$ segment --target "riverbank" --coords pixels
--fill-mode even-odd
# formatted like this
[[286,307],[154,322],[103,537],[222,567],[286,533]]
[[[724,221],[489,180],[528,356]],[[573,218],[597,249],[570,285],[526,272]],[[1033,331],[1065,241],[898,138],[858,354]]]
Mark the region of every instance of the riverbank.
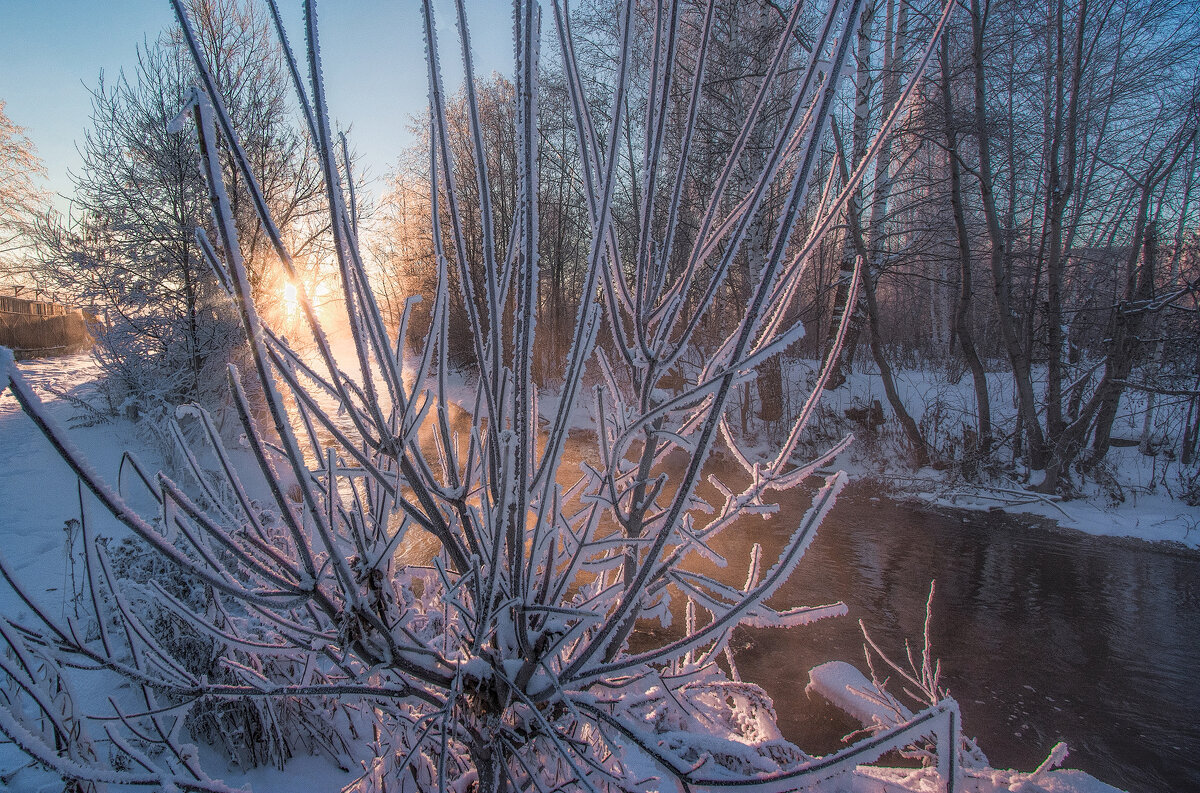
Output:
[[[1135,524],[1133,530],[1126,529],[1121,523],[1120,514],[1108,515],[1104,521],[1091,521],[1084,518],[1097,508],[1089,503],[1077,506],[1071,502],[1059,503],[1068,513],[1077,512],[1069,519],[1064,519],[1056,510],[1026,509],[1019,507],[995,507],[982,498],[973,504],[951,499],[927,498],[892,489],[887,496],[892,501],[912,508],[948,516],[967,514],[997,515],[1039,531],[1067,536],[1080,534],[1102,539],[1115,547],[1138,551],[1151,551],[1200,562],[1200,542],[1196,535],[1198,530],[1191,530],[1190,516],[1185,513],[1175,514],[1175,526],[1169,521],[1149,524],[1154,530],[1140,536],[1137,516],[1131,516]],[[1183,539],[1175,538],[1181,530]]]
[[[1149,453],[1143,453],[1137,441],[1143,431],[1144,393],[1125,393],[1114,429],[1115,442],[1087,480],[1074,477],[1075,492],[1069,499],[1032,492],[1038,472],[1031,472],[1004,447],[990,461],[976,465],[968,476],[962,464],[965,432],[976,424],[971,379],[933,368],[895,370],[898,395],[919,425],[939,465],[914,469],[906,439],[888,404],[878,373],[868,366],[854,370],[841,388],[823,393],[816,415],[810,454],[849,432],[857,441],[829,467],[846,470],[854,480],[870,480],[895,499],[912,500],[935,509],[945,507],[1029,516],[1053,521],[1056,526],[1098,536],[1120,537],[1200,549],[1200,466],[1180,464],[1171,444],[1186,419],[1186,405],[1179,403],[1159,404],[1151,425]],[[1015,404],[1008,375],[1002,372],[987,376],[996,426],[1015,426]],[[817,362],[793,360],[788,392],[805,393]],[[873,419],[870,407],[877,403],[879,411]]]
[[929,468],[909,474],[888,470],[882,472],[868,460],[850,459],[837,461],[854,479],[872,482],[890,498],[935,510],[946,509],[1019,516],[1035,520],[1037,524],[1052,530],[1075,531],[1094,536],[1107,537],[1133,542],[1161,544],[1165,547],[1200,554],[1200,506],[1193,506],[1146,482],[1151,478],[1145,470],[1154,464],[1148,459],[1140,459],[1136,449],[1119,449],[1113,454],[1112,468],[1118,472],[1124,495],[1122,500],[1113,499],[1108,492],[1092,483],[1084,483],[1080,494],[1072,498],[1048,497],[1031,491],[1014,482],[996,481],[989,483],[966,482],[957,472],[939,471]]
[[[1032,477],[1020,462],[999,458],[980,470],[974,481],[967,479],[960,464],[914,469],[905,438],[884,397],[879,374],[868,368],[851,371],[843,387],[823,393],[795,460],[801,462],[821,454],[851,433],[856,441],[827,467],[828,471],[845,470],[853,482],[871,482],[886,497],[935,509],[958,509],[984,513],[1017,515],[1041,521],[1040,525],[1092,535],[1156,543],[1187,550],[1200,550],[1200,501],[1189,505],[1188,498],[1200,499],[1200,465],[1182,466],[1160,442],[1151,456],[1128,444],[1111,447],[1093,479],[1076,482],[1077,492],[1070,499],[1031,491]],[[961,450],[961,429],[974,423],[974,398],[969,377],[957,379],[935,369],[896,369],[900,397],[921,426],[931,446],[952,457]],[[784,413],[791,416],[810,392],[817,362],[793,359],[785,370]],[[1014,403],[1006,373],[989,374],[995,422],[1013,422]],[[1114,432],[1126,438],[1137,437],[1142,395],[1134,391],[1125,396]],[[768,440],[771,429],[749,421],[751,438],[741,452],[766,459],[773,444]],[[1181,405],[1159,406],[1153,426],[1160,441],[1183,418]],[[593,432],[590,399],[580,398],[569,416],[572,432]],[[452,372],[447,379],[456,402],[470,406],[475,390],[461,373]],[[560,399],[556,388],[544,388],[539,392],[539,411],[543,423],[553,420]],[[871,417],[873,403],[879,402],[883,423]]]

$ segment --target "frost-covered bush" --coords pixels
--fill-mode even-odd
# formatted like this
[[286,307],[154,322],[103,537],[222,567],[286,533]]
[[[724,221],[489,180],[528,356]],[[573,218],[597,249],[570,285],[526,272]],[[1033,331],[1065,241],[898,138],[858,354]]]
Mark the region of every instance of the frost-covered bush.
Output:
[[[832,773],[845,765],[815,765],[779,736],[770,702],[759,688],[741,680],[727,642],[737,625],[789,627],[845,612],[842,604],[779,609],[765,604],[795,569],[846,478],[831,475],[773,559],[756,545],[748,560],[726,560],[713,540],[737,521],[775,513],[770,493],[799,486],[849,444],[849,437],[807,461],[796,454],[824,383],[822,375],[780,444],[752,454],[739,448],[727,420],[738,389],[804,333],[787,310],[813,252],[864,171],[813,210],[807,191],[861,1],[834,2],[812,21],[811,57],[796,49],[802,4],[787,13],[758,94],[693,234],[677,236],[680,195],[692,186],[688,168],[713,14],[670,3],[657,7],[643,134],[641,223],[634,229],[614,224],[619,146],[625,146],[634,2],[623,2],[610,119],[601,131],[584,92],[562,6],[552,2],[553,30],[566,71],[591,234],[586,283],[555,408],[543,412],[531,373],[539,302],[537,92],[541,13],[530,1],[515,8],[518,211],[508,251],[497,249],[492,212],[484,202],[478,239],[466,239],[450,152],[432,2],[423,3],[431,99],[432,228],[437,276],[428,341],[415,355],[405,349],[405,328],[385,327],[362,258],[326,109],[314,5],[307,5],[308,87],[290,60],[297,95],[320,155],[354,357],[337,361],[262,196],[181,5],[174,4],[201,78],[175,129],[195,129],[220,245],[196,240],[241,315],[264,405],[249,400],[236,367],[227,376],[244,434],[244,448],[227,452],[214,421],[200,408],[188,411],[180,477],[133,471],[159,508],[144,516],[104,482],[52,424],[18,371],[0,365],[0,375],[92,493],[175,573],[118,578],[110,551],[88,534],[84,539],[92,630],[41,607],[10,579],[39,624],[0,623],[11,654],[1,661],[11,708],[0,708],[0,730],[64,778],[224,791],[186,742],[230,729],[263,729],[268,748],[219,737],[240,762],[280,761],[295,751],[324,751],[365,771],[351,790],[643,790],[654,777],[694,784],[791,786],[809,772]],[[263,324],[256,309],[218,157],[233,158],[279,258],[292,275],[314,348],[303,356]],[[743,193],[729,188],[764,95],[783,68],[802,70],[784,121]],[[44,680],[25,659],[36,656],[64,679],[95,673],[103,685],[131,684],[100,712],[77,718],[45,696]],[[771,230],[768,252],[743,304],[732,308],[721,287],[754,219]],[[484,251],[483,294],[464,294],[468,327],[449,326],[449,267],[466,267],[468,241]],[[453,404],[445,363],[451,334],[468,337],[478,362],[465,403]],[[716,311],[732,329],[681,383],[663,383],[690,351],[700,323]],[[466,99],[476,162],[485,161],[470,79]],[[736,570],[735,583],[693,572],[696,557]],[[719,445],[737,462],[734,476],[718,476],[706,463]],[[580,404],[590,406],[595,433],[571,436],[572,417]],[[466,73],[473,73],[462,2],[456,9]],[[178,656],[191,648],[213,648],[211,668]],[[673,630],[630,639],[650,619]],[[700,31],[694,51],[677,48],[684,29]],[[489,195],[487,168],[476,168],[479,195]],[[594,442],[596,455],[574,463],[578,450]],[[187,626],[188,642],[166,636]]]
[[1200,506],[1200,465],[1189,465],[1178,464],[1175,470],[1175,481],[1172,485],[1172,495],[1190,506]]

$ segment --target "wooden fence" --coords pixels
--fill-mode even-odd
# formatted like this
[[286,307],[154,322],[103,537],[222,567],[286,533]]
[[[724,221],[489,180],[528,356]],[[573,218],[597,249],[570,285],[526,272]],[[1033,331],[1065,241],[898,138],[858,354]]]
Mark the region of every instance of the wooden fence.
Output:
[[10,347],[18,360],[67,354],[87,349],[93,340],[88,330],[88,318],[82,310],[69,308],[50,302],[0,295],[0,346]]

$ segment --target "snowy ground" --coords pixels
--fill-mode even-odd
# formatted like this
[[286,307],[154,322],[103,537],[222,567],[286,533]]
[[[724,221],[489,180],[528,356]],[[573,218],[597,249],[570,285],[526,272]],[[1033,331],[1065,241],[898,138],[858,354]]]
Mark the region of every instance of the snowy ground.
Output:
[[[1016,477],[991,478],[985,487],[968,484],[956,471],[927,468],[914,472],[905,457],[903,441],[875,369],[861,366],[842,387],[823,396],[820,417],[829,436],[853,430],[858,441],[836,463],[855,479],[874,478],[896,496],[915,498],[934,505],[980,510],[999,510],[1035,515],[1055,520],[1059,525],[1093,534],[1178,543],[1200,549],[1200,507],[1190,506],[1178,497],[1187,486],[1186,477],[1198,474],[1195,464],[1188,470],[1163,453],[1147,457],[1135,447],[1110,448],[1103,464],[1107,484],[1082,483],[1082,497],[1068,500],[1051,499],[1029,492],[1018,468]],[[954,381],[944,370],[897,370],[899,394],[933,447],[953,453],[959,448],[963,425],[974,427],[974,397],[969,373]],[[988,375],[995,424],[1006,427],[1013,426],[1016,410],[1008,373]],[[1125,395],[1113,437],[1136,440],[1141,434],[1141,394],[1133,393]],[[888,420],[885,426],[873,432],[845,419],[845,409],[868,407],[878,399]],[[1182,420],[1182,407],[1168,404],[1156,412],[1155,433],[1160,439],[1173,439]],[[814,361],[795,366],[788,391],[804,395]]]
[[[50,613],[57,615],[66,614],[72,582],[67,553],[67,520],[78,520],[80,509],[75,477],[34,425],[22,412],[10,390],[0,391],[0,546],[5,567],[37,602],[55,604]],[[80,412],[73,405],[44,391],[46,385],[67,389],[84,399],[95,390],[96,369],[89,354],[22,363],[19,368],[51,405],[51,415],[62,424]],[[132,439],[129,424],[107,424],[75,430],[72,438],[91,455],[106,476],[117,469],[121,451]],[[54,789],[44,775],[26,771],[7,776],[27,762],[23,755],[11,745],[0,745],[0,774],[4,774],[3,785],[11,785],[14,790],[62,790],[61,781]],[[29,612],[7,586],[0,589],[0,608],[6,616],[25,622]],[[112,531],[115,527],[97,514],[93,517],[103,530]]]
[[[0,390],[0,541],[6,566],[22,581],[31,583],[31,593],[37,595],[65,592],[71,574],[64,551],[66,521],[80,518],[80,501],[75,477],[30,419],[25,415],[9,390]],[[96,367],[88,353],[61,358],[21,363],[19,368],[50,406],[50,415],[62,425],[75,425],[81,409],[45,390],[48,385],[85,400],[96,396]],[[76,427],[70,436],[106,477],[115,476],[124,447],[143,448],[131,424],[124,422],[108,422],[89,427]],[[113,531],[117,525],[89,505],[87,516],[102,531]],[[158,466],[159,461],[150,457],[146,463]]]
[[[66,546],[73,533],[64,529],[81,514],[75,478],[6,390],[0,393],[0,545],[5,565],[35,599],[50,605],[51,613],[65,613],[71,606],[72,573]],[[1058,518],[1065,524],[1100,533],[1200,543],[1200,532],[1188,531],[1200,515],[1163,495],[1128,487],[1135,497],[1112,509],[1087,501],[1058,504],[1027,504],[1019,508]],[[95,398],[97,370],[87,354],[19,365],[47,402],[50,416],[61,425],[77,424],[82,409],[72,401],[49,393],[44,386],[52,386],[83,400]],[[74,428],[70,434],[104,476],[116,479],[122,448],[133,448],[151,471],[161,465],[152,445],[127,421],[115,421]],[[1110,793],[1115,789],[1079,772],[1046,770],[1036,775],[988,769],[968,773],[965,790],[983,793],[1005,790],[1054,793]],[[255,790],[272,792],[294,790],[298,773],[305,779],[305,790],[337,790],[353,777],[322,761],[302,758],[292,762],[286,772],[263,768],[248,773],[232,770],[225,780],[235,785],[252,784]],[[932,790],[937,788],[929,770],[861,768],[850,782],[842,778],[837,789],[861,793]],[[0,789],[39,791],[61,790],[61,783],[26,765],[26,760],[12,745],[0,745]],[[995,505],[980,497],[966,495],[944,473],[927,471],[936,486],[923,489],[928,500],[983,508]],[[831,416],[856,400],[870,400],[880,393],[877,378],[857,373],[849,387],[825,398]],[[853,453],[842,462],[857,473],[895,478],[894,467],[882,465],[872,455],[886,439],[865,442],[865,452]],[[88,526],[111,536],[123,531],[84,498]],[[0,611],[21,620],[25,609],[8,588],[0,588]],[[903,381],[913,399],[921,388],[940,387],[935,377],[927,380],[909,376]],[[87,691],[81,694],[83,708],[101,707],[108,691]],[[1119,467],[1126,476],[1137,476],[1137,457]],[[554,400],[547,396],[540,407],[544,416],[553,415]],[[587,422],[586,405],[573,417],[580,426]],[[213,758],[212,771],[221,776],[220,759]],[[461,380],[455,386],[468,392]]]
[[[0,391],[0,559],[26,591],[40,603],[51,604],[50,614],[64,617],[71,607],[72,574],[66,550],[69,534],[63,527],[80,516],[80,501],[74,476],[7,389]],[[32,383],[47,406],[50,417],[63,426],[73,426],[69,436],[111,484],[116,480],[123,449],[131,449],[151,472],[163,464],[152,443],[140,436],[132,422],[117,420],[86,427],[77,425],[83,408],[46,390],[47,385],[78,399],[98,402],[97,368],[88,353],[60,358],[22,362],[19,370]],[[297,758],[284,773],[269,767],[228,775],[226,780],[236,785],[251,784],[258,793],[293,793],[298,790],[337,791],[355,776],[338,770],[322,759]],[[29,760],[11,744],[0,744],[0,789],[28,793],[62,793],[62,782],[55,776],[27,766]],[[128,532],[98,508],[89,494],[83,498],[89,527],[106,536],[121,537]],[[8,587],[0,586],[0,612],[23,622],[29,613]],[[106,710],[105,701],[112,691],[76,690],[84,710]],[[135,487],[126,486],[123,493],[143,510]],[[221,760],[212,757],[209,766],[220,777]],[[298,776],[307,781],[301,789],[296,786]]]

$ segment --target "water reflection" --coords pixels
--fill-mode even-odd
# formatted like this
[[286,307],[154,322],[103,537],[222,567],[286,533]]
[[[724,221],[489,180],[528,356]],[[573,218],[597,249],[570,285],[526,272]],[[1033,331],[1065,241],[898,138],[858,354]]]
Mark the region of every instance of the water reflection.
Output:
[[[994,764],[1032,770],[1059,739],[1071,746],[1070,764],[1132,791],[1200,789],[1199,694],[1195,685],[1200,676],[1200,558],[1072,533],[1051,532],[1005,515],[936,514],[871,499],[861,486],[847,492],[824,525],[794,577],[778,594],[780,605],[844,600],[851,615],[793,631],[740,630],[738,659],[746,678],[760,682],[775,698],[784,734],[809,751],[825,751],[837,747],[839,736],[858,726],[825,704],[809,700],[803,692],[809,667],[830,659],[854,660],[864,669],[858,620],[864,620],[876,641],[894,656],[902,656],[905,637],[919,643],[930,577],[938,579],[933,626],[934,652],[943,659],[943,681],[962,706],[966,731],[976,736]],[[725,537],[726,551],[743,560],[750,542],[782,538],[805,501],[800,498],[749,536]]]

